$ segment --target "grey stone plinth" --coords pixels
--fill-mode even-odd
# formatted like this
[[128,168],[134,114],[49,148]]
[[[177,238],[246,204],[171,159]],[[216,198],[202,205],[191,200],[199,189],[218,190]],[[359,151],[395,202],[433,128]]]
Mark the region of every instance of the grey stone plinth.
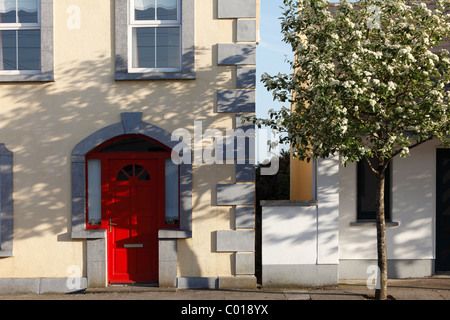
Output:
[[86,289],[87,287],[87,279],[83,277],[79,278],[73,277],[75,278],[4,278],[0,279],[0,294],[6,294],[10,295],[15,294],[32,294],[55,293],[71,293]]
[[177,267],[178,263],[177,254],[177,239],[160,239],[159,242],[159,287],[176,287]]
[[255,289],[257,285],[256,277],[254,276],[238,276],[234,277],[219,277],[218,285],[219,289]]
[[177,288],[180,289],[217,289],[218,287],[218,278],[210,277],[212,278],[206,277],[179,277],[181,278],[177,278]]
[[102,239],[93,239],[87,240],[87,274],[88,286],[92,288],[97,287],[107,287],[107,262],[106,243],[106,239],[104,238]]
[[338,265],[317,265],[313,264],[299,265],[278,264],[268,265],[263,264],[262,269],[262,273],[263,285],[267,287],[301,286],[310,286],[315,287],[337,285],[338,283]]

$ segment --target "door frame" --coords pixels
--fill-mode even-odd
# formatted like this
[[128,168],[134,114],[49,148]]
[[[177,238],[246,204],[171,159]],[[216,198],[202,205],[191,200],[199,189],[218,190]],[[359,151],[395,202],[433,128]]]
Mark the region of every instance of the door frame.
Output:
[[[86,274],[89,287],[107,287],[106,272],[106,230],[89,229],[87,225],[86,190],[86,169],[87,163],[86,158],[89,153],[100,145],[114,138],[126,135],[133,135],[156,141],[165,146],[177,155],[182,156],[191,152],[191,145],[186,143],[181,135],[174,137],[172,133],[152,123],[142,120],[143,112],[122,112],[118,122],[108,124],[86,135],[73,146],[70,162],[71,180],[71,217],[69,222],[71,231],[71,238],[75,241],[84,240],[86,244]],[[192,197],[193,193],[192,184],[192,163],[188,161],[181,161],[179,167],[180,191],[179,189],[180,207],[179,228],[167,232],[159,230],[160,247],[164,246],[165,255],[170,255],[170,259],[159,260],[160,268],[159,283],[168,287],[174,287],[176,282],[178,254],[176,249],[178,240],[192,238],[192,216],[193,204]]]
[[[102,209],[101,220],[101,224],[97,226],[89,226],[86,218],[86,229],[100,229],[105,230],[106,236],[106,262],[111,261],[109,244],[111,240],[108,230],[109,224],[106,211],[108,207],[106,203],[108,197],[107,194],[109,187],[109,160],[125,160],[129,161],[138,160],[157,160],[158,164],[157,176],[158,186],[156,189],[157,209],[157,213],[156,222],[157,220],[156,232],[163,228],[169,228],[165,224],[165,163],[166,159],[171,158],[171,152],[168,148],[154,140],[147,137],[139,137],[155,143],[167,150],[166,152],[107,152],[103,153],[99,151],[113,143],[131,137],[128,135],[122,135],[109,140],[99,146],[86,155],[86,162],[91,159],[96,159],[101,161],[101,183],[102,187],[101,194],[101,203]],[[157,240],[156,249],[156,268],[159,269],[159,245]],[[110,284],[110,274],[111,270],[108,266],[106,272],[107,280],[107,284]],[[86,200],[88,200],[88,188],[86,188]],[[88,201],[86,201],[86,212],[88,215],[88,209],[87,207]],[[88,178],[87,165],[86,167],[86,179]],[[179,226],[173,226],[173,228],[179,228]],[[129,283],[133,283],[131,280]]]

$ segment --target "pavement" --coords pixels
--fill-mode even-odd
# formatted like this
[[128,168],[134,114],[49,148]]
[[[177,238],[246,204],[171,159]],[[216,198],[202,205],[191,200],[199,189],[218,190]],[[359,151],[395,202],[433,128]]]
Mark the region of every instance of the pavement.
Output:
[[[339,300],[356,301],[373,300],[374,290],[367,287],[366,281],[358,280],[347,280],[336,286],[315,288],[265,288],[234,290],[183,290],[145,286],[112,286],[105,288],[87,289],[77,293],[66,294],[58,293],[32,294],[0,295],[0,300],[92,300],[135,300],[160,301],[164,300],[171,301],[177,300],[182,301],[245,301],[282,301]],[[390,300],[450,300],[450,274],[421,278],[399,279],[388,279],[388,293]]]

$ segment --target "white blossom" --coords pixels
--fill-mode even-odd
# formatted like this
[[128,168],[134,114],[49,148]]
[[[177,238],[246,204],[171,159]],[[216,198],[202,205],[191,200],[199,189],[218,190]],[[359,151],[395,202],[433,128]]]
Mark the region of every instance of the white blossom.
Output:
[[375,122],[375,130],[379,130],[381,128],[381,124],[379,122]]
[[410,151],[408,147],[403,147],[400,153],[400,157],[405,157],[410,154]]
[[331,82],[330,80],[329,86],[332,86],[337,85],[341,82],[338,80],[334,79],[333,78]]
[[394,82],[390,81],[389,80],[387,87],[388,91],[392,91],[396,89],[397,87],[397,86]]
[[403,47],[400,51],[399,49],[399,54],[403,55],[406,54],[410,53],[412,49],[410,46],[407,46]]
[[354,30],[352,34],[359,38],[362,38],[363,35],[361,31],[359,30]]
[[346,88],[350,88],[352,85],[350,81],[344,81],[342,85]]

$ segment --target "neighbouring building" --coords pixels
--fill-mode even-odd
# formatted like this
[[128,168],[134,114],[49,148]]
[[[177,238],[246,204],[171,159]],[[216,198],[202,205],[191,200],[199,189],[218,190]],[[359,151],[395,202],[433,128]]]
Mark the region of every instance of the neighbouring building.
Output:
[[[149,283],[178,288],[255,288],[254,192],[255,194],[253,155],[248,147],[241,153],[233,133],[238,129],[251,133],[244,140],[250,144],[252,127],[240,120],[241,115],[255,112],[255,86],[256,50],[259,20],[259,0],[0,0],[0,293],[70,291],[93,287],[103,287],[113,283]],[[224,152],[218,138],[231,136]]]
[[[305,285],[317,286],[338,284],[340,280],[357,279],[373,279],[377,264],[374,185],[372,172],[362,163],[354,163],[343,167],[337,157],[322,159],[309,166],[297,160],[291,160],[291,201],[262,201],[262,282],[264,286]],[[386,223],[387,233],[388,278],[426,277],[437,273],[450,271],[449,198],[450,150],[443,148],[439,141],[430,141],[412,150],[407,159],[395,158],[391,163],[388,175]],[[301,167],[306,176],[312,176],[313,183],[306,189],[296,188],[302,175],[295,166]]]
[[[344,166],[340,165],[339,155],[309,163],[291,159],[291,201],[262,201],[262,283],[266,286],[299,285],[333,285],[348,279],[366,279],[370,281],[375,280],[377,261],[375,212],[375,192],[374,175],[365,163],[355,163]],[[404,160],[398,157],[393,160],[387,173],[386,200],[386,212],[388,271],[388,278],[423,277],[450,271],[450,149],[445,149],[439,141],[431,141],[411,150],[411,155]],[[450,43],[446,39],[438,47],[450,49]],[[331,10],[337,9],[332,4]]]

